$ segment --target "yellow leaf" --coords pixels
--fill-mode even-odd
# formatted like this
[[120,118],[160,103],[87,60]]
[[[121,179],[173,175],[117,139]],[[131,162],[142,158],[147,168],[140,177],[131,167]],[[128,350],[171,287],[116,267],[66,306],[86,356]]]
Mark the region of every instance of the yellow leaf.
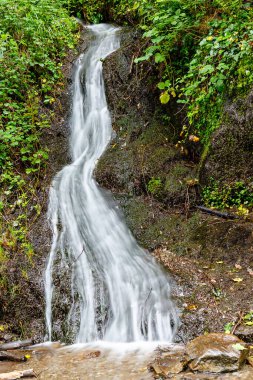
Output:
[[233,281],[239,283],[243,281],[243,279],[238,277],[237,277],[233,279]]
[[31,355],[27,354],[25,356],[26,359],[30,359],[31,357]]
[[189,305],[185,308],[189,311],[192,311],[197,310],[197,306],[193,304],[191,305]]
[[194,178],[196,179],[192,179],[186,180],[186,184],[189,186],[194,186],[199,183],[198,179]]
[[205,39],[208,41],[212,41],[213,40],[213,36],[209,36]]
[[200,138],[194,135],[190,135],[189,138],[189,140],[195,142],[195,143],[199,141],[200,139]]
[[164,91],[160,96],[160,101],[162,104],[166,104],[168,103],[170,99],[170,94],[169,96],[168,91]]
[[0,330],[1,332],[5,331],[5,327],[2,325],[0,325]]
[[171,91],[171,95],[174,97],[176,97],[176,93],[174,88],[171,88],[170,91]]
[[218,261],[215,263],[219,264],[223,264],[225,262],[221,261]]

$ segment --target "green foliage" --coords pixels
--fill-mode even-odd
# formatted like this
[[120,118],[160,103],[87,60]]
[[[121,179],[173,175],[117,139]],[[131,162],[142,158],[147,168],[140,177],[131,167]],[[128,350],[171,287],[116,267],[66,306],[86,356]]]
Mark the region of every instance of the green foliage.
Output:
[[160,80],[157,86],[162,92],[160,98],[162,104],[167,104],[172,98],[177,96],[177,101],[186,105],[188,120],[188,128],[183,134],[186,139],[190,133],[199,135],[202,142],[208,143],[211,133],[218,127],[222,108],[227,97],[246,93],[253,82],[253,73],[251,69],[251,64],[253,57],[253,8],[250,2],[239,0],[230,1],[226,0],[207,1],[197,0],[165,0],[147,1],[143,0],[137,3],[133,1],[122,3],[130,5],[133,13],[137,11],[144,31],[143,35],[149,43],[143,55],[135,60],[136,64],[147,59],[159,69]]
[[232,331],[235,323],[233,322],[229,322],[225,324],[224,328],[224,332],[227,334],[231,334]]
[[83,0],[63,0],[62,2],[66,9],[72,14],[80,18],[85,20],[86,22],[90,22],[95,24],[103,21],[103,14],[105,13],[106,5],[106,1],[100,0],[95,1]]
[[25,0],[14,1],[2,0],[0,6],[1,17],[0,22],[1,37],[0,42],[0,63],[1,67],[0,76],[0,164],[2,171],[0,181],[4,184],[8,178],[5,173],[14,170],[13,165],[15,161],[15,167],[27,168],[28,172],[38,171],[46,158],[46,153],[39,148],[39,131],[48,125],[48,119],[38,113],[42,103],[47,104],[55,101],[51,94],[55,84],[61,77],[61,60],[67,48],[74,48],[75,38],[73,32],[76,28],[76,24],[62,7],[59,0],[53,3],[48,0],[43,0],[36,2]]
[[[243,315],[241,315],[242,321],[243,324],[249,326],[253,326],[253,311],[250,311]],[[231,334],[235,325],[235,322],[229,322],[225,324],[224,328],[224,332],[227,334]],[[237,349],[244,349],[244,347],[240,348],[239,346]],[[236,348],[235,346],[234,348]]]
[[64,5],[74,12],[81,8],[85,20],[96,22],[100,21],[104,18],[109,18],[120,23],[126,22],[132,24],[136,24],[143,29],[144,44],[145,48],[141,55],[135,59],[136,64],[147,60],[158,69],[158,82],[157,86],[161,92],[160,97],[161,103],[165,105],[175,98],[178,103],[182,103],[187,114],[187,127],[182,133],[181,137],[185,140],[192,134],[199,136],[202,143],[207,144],[213,131],[219,126],[222,109],[227,98],[232,97],[246,93],[253,82],[253,72],[250,67],[253,57],[253,8],[250,1],[238,0],[139,0],[101,0],[97,1],[79,0],[66,0]]
[[249,326],[253,326],[253,311],[248,312],[250,313],[245,314],[243,318],[244,324]]
[[253,208],[253,184],[246,185],[245,183],[240,181],[233,183],[229,185],[222,186],[217,182],[213,180],[210,186],[206,186],[206,187],[202,189],[202,198],[206,206],[221,209],[229,208],[235,206],[242,211],[246,208]]
[[152,194],[158,196],[161,191],[163,186],[162,187],[162,182],[160,178],[156,178],[152,177],[149,181],[147,187],[148,192]]
[[78,30],[76,21],[70,16],[60,0],[51,1],[47,0],[1,0],[0,5],[1,16],[0,21],[0,211],[1,215],[0,226],[1,230],[0,249],[0,271],[2,276],[7,262],[18,252],[25,253],[28,261],[32,259],[33,251],[27,235],[29,224],[38,216],[39,205],[36,206],[37,195],[36,195],[39,179],[43,172],[48,156],[47,150],[41,146],[40,137],[43,129],[49,127],[52,115],[52,105],[55,101],[54,94],[58,86],[64,85],[60,82],[63,76],[61,70],[62,60],[68,50],[75,47],[78,37]]
[[207,142],[211,134],[219,125],[219,120],[221,116],[221,111],[227,96],[234,96],[244,93],[248,91],[253,82],[253,73],[251,69],[251,64],[253,57],[253,23],[252,18],[253,14],[252,10],[242,6],[237,12],[225,13],[219,17],[210,21],[208,34],[200,41],[198,48],[193,57],[190,63],[188,72],[178,81],[179,86],[184,85],[181,89],[181,95],[188,107],[188,116],[189,122],[193,127],[194,132],[199,134],[202,139]]

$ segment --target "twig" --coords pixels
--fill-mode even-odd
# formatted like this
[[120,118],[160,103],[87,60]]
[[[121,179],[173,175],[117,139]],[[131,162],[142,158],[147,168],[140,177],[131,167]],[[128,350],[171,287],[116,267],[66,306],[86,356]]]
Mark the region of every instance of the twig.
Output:
[[81,252],[76,259],[72,262],[71,266],[72,266],[77,262],[80,257],[84,252],[84,245],[83,248]]
[[129,75],[132,73],[133,65],[135,59],[135,55],[133,55],[132,58],[129,71]]
[[231,334],[234,334],[238,326],[239,327],[241,325],[244,313],[243,313],[241,310],[238,314],[237,322],[235,324],[232,330],[231,329]]
[[189,188],[188,185],[186,189],[185,204],[185,209],[186,219],[188,219],[188,217],[190,206],[190,201],[189,192]]
[[224,212],[220,212],[216,210],[213,210],[209,208],[202,206],[194,206],[198,209],[203,212],[220,217],[226,219],[238,219],[240,218],[236,215]]

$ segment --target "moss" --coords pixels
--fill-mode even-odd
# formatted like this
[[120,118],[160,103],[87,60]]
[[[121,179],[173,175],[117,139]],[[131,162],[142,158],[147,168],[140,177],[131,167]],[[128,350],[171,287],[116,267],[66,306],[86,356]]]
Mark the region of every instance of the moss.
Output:
[[253,176],[253,134],[252,130],[253,114],[253,93],[250,93],[248,96],[237,100],[233,102],[228,102],[224,110],[224,113],[220,127],[213,135],[208,150],[203,152],[199,171],[200,175],[200,181],[202,185],[209,185],[211,177],[222,185],[224,185],[239,181],[243,181],[246,185]]
[[174,204],[179,202],[185,199],[186,193],[189,189],[188,182],[195,179],[195,171],[190,167],[186,167],[184,162],[176,163],[167,174],[165,183],[164,188],[165,192],[165,196],[168,200]]
[[197,172],[197,176],[199,179],[200,174],[203,169],[204,166],[209,153],[210,149],[211,142],[209,141],[203,148],[203,150],[201,154],[198,166]]
[[146,248],[150,249],[154,249],[160,246],[165,246],[179,254],[187,254],[191,252],[199,251],[200,242],[194,238],[193,239],[195,229],[199,228],[200,218],[199,213],[193,214],[188,220],[185,216],[178,214],[174,214],[167,212],[159,208],[159,203],[155,201],[148,201],[144,198],[140,197],[136,198],[131,197],[125,198],[119,198],[126,221],[130,229],[134,234],[140,244]]

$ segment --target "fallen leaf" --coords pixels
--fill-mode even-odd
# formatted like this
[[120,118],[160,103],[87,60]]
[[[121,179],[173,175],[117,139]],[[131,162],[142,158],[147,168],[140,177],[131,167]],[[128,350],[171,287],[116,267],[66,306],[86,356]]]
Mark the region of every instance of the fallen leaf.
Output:
[[238,277],[237,277],[233,279],[233,281],[239,283],[243,281],[243,279]]
[[197,142],[199,142],[200,138],[194,135],[190,135],[189,137],[189,141],[192,141],[196,143]]
[[253,270],[249,267],[248,266],[247,271],[249,274],[249,275],[253,276]]
[[235,343],[237,344],[233,344],[232,347],[237,350],[242,351],[246,349],[246,347],[245,347],[241,344],[239,343]]
[[198,179],[188,179],[190,180],[186,180],[186,184],[189,186],[193,186],[197,184],[198,184]]
[[189,305],[185,308],[189,311],[192,311],[197,310],[197,306],[193,304]]
[[225,262],[223,261],[218,261],[215,263],[219,264],[223,264]]

